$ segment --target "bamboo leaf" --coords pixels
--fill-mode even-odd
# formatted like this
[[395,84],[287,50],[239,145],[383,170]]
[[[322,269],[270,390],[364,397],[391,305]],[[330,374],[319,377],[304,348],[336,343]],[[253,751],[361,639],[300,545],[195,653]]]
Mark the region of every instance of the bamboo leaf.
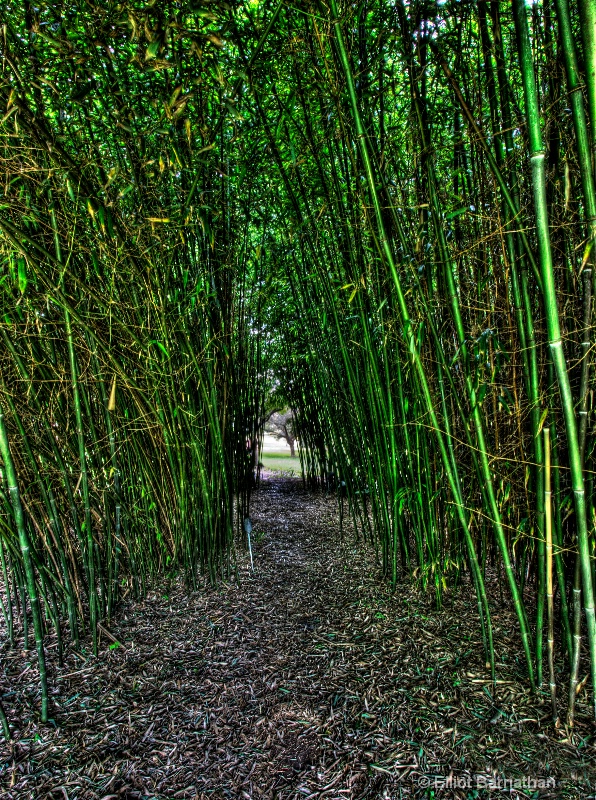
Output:
[[116,375],[114,375],[108,405],[108,411],[113,412],[116,410],[116,396],[117,380]]
[[145,61],[151,60],[157,58],[159,51],[160,47],[160,43],[158,40],[154,40],[154,41],[150,43],[146,50],[145,57]]
[[594,243],[594,239],[590,239],[587,244],[585,248],[580,268],[579,273],[581,274],[587,263],[590,257],[591,252],[593,248]]
[[18,267],[18,287],[21,294],[25,293],[28,283],[26,262],[24,258],[20,256],[17,261]]
[[445,219],[448,220],[452,219],[465,213],[470,209],[466,206],[458,209],[449,213],[445,215]]
[[547,418],[549,413],[549,409],[545,408],[542,413],[538,426],[537,430],[535,432],[534,436],[536,437],[540,436],[545,422]]
[[163,353],[169,360],[170,356],[170,355],[168,351],[162,342],[157,340],[152,340],[148,342],[148,346],[152,345],[156,345]]

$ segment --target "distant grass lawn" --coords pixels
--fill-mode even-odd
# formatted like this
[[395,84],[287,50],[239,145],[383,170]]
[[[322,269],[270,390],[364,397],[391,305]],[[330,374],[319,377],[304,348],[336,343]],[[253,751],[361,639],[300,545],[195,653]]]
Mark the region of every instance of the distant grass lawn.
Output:
[[261,462],[266,470],[274,472],[286,473],[292,475],[301,476],[301,469],[300,460],[297,456],[292,458],[289,453],[261,453]]

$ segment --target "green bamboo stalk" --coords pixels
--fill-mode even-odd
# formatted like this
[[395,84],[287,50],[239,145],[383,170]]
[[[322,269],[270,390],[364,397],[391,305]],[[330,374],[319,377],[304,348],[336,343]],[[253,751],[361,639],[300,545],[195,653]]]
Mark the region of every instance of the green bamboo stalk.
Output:
[[595,707],[596,712],[596,623],[586,514],[584,481],[573,400],[561,336],[550,239],[546,195],[546,181],[538,99],[525,5],[522,0],[513,0],[514,16],[518,46],[518,53],[525,98],[535,212],[545,308],[548,339],[560,393],[568,443],[571,477],[575,501],[577,536],[580,556],[586,618]]
[[2,567],[2,572],[4,584],[6,588],[6,595],[7,599],[6,608],[6,620],[9,645],[11,649],[14,648],[14,626],[13,605],[6,559],[4,544],[0,537],[0,559]]
[[[63,590],[66,596],[70,628],[73,640],[77,641],[78,635],[74,597],[69,574],[66,556],[63,545],[63,530],[56,507],[51,487],[46,485],[38,466],[22,422],[12,399],[3,385],[3,390],[7,397],[8,404],[11,415],[16,420],[22,442],[39,489],[53,533],[53,543],[58,553],[63,583]],[[56,574],[55,579],[59,579]]]
[[545,526],[546,548],[546,585],[548,632],[547,646],[551,702],[553,715],[553,719],[556,723],[558,716],[556,697],[556,685],[554,661],[554,604],[553,581],[553,547],[552,522],[551,462],[550,429],[546,426],[543,430],[544,434],[545,469]]
[[[589,135],[583,100],[582,83],[578,66],[569,8],[567,0],[555,0],[568,84],[568,95],[572,110],[577,150],[585,209],[585,215],[588,237],[583,275],[583,295],[584,301],[583,316],[582,367],[579,400],[578,421],[578,436],[581,459],[583,464],[588,422],[588,393],[590,362],[589,356],[592,303],[592,266],[596,252],[594,248],[596,241],[596,193]],[[596,26],[596,11],[593,3],[585,3],[583,11],[585,24]],[[594,47],[596,42],[596,34],[593,29],[591,33],[587,31],[584,37],[587,46],[588,64],[590,57],[596,58],[596,48],[591,54],[588,47]],[[596,60],[593,78],[596,86]],[[586,18],[586,13],[593,15],[590,19]]]
[[575,562],[573,589],[573,648],[572,652],[568,699],[567,721],[568,727],[573,727],[575,715],[575,708],[577,689],[579,682],[579,675],[581,652],[581,594],[582,574],[580,557],[578,552]]
[[554,515],[553,528],[553,552],[557,573],[557,578],[559,589],[560,606],[564,636],[565,649],[571,666],[573,643],[567,594],[568,589],[563,558],[563,545],[564,539],[562,526],[561,507],[561,480],[559,464],[558,438],[554,407],[555,378],[552,362],[549,358],[547,365],[548,371],[550,417],[549,422],[551,445],[551,455]]
[[10,729],[7,716],[4,708],[0,700],[0,721],[5,739],[7,742],[11,740],[11,736]]
[[[68,350],[73,399],[75,411],[76,429],[81,476],[81,484],[84,507],[84,523],[86,539],[86,570],[87,574],[90,623],[94,653],[97,655],[97,646],[98,600],[96,592],[96,569],[95,544],[93,534],[89,490],[87,457],[84,433],[83,418],[81,399],[81,388],[79,384],[77,359],[75,351],[70,312],[65,309],[64,314],[65,328]],[[57,224],[53,205],[50,211],[57,262],[62,265],[62,256]],[[50,204],[52,199],[50,195]]]
[[[509,188],[483,133],[475,119],[451,70],[446,62],[442,57],[435,43],[431,39],[430,44],[437,54],[442,68],[451,85],[477,141],[482,148],[502,193],[503,198],[511,214],[511,224],[520,217],[520,210]],[[537,283],[541,287],[542,279],[533,252],[524,230],[517,230],[524,249],[526,258],[530,261]]]
[[[478,456],[481,469],[482,490],[493,527],[517,617],[524,650],[530,683],[534,685],[534,673],[531,652],[531,640],[522,595],[517,583],[497,502],[492,475],[488,459],[488,452],[483,423],[479,404],[470,373],[468,348],[451,259],[448,252],[443,229],[439,216],[434,176],[429,166],[429,184],[433,222],[444,270],[452,316],[456,329],[465,383],[469,399],[478,448]],[[537,672],[540,684],[541,672]]]
[[[11,502],[17,531],[31,609],[35,636],[41,691],[41,721],[45,724],[48,720],[48,690],[44,643],[43,624],[31,552],[31,545],[28,534],[18,484],[17,474],[10,448],[3,407],[0,403],[0,453],[6,474],[6,482]],[[27,611],[23,602],[23,618],[26,619]]]
[[[336,41],[346,84],[359,147],[377,225],[381,249],[389,267],[397,297],[397,301],[401,319],[401,329],[417,374],[421,389],[426,412],[440,451],[442,460],[466,540],[471,566],[480,574],[474,547],[471,538],[466,510],[451,469],[448,452],[436,414],[424,368],[419,355],[405,298],[397,268],[387,236],[372,165],[368,150],[366,135],[361,121],[353,78],[348,56],[345,46],[336,0],[331,0],[330,4]],[[490,632],[490,618],[487,599],[482,598],[487,628]],[[489,634],[491,672],[494,674],[494,653],[492,645],[492,634]]]
[[591,128],[592,162],[594,169],[594,159],[596,155],[596,6],[593,0],[578,0],[581,24],[580,28],[583,41],[586,87]]
[[92,523],[87,465],[87,460],[82,409],[77,364],[72,327],[69,313],[65,310],[64,317],[69,358],[72,396],[74,403],[79,462],[84,509],[86,548],[85,558],[88,586],[89,614],[94,654],[97,654],[98,638],[97,624],[98,620],[98,605],[96,591],[95,558],[95,548]]

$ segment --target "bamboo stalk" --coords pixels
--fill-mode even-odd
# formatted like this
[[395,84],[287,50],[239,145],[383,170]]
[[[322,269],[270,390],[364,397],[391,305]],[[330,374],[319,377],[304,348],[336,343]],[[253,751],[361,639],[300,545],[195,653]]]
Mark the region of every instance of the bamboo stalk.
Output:
[[[548,338],[560,393],[568,443],[571,474],[575,503],[577,533],[584,597],[593,688],[596,687],[596,622],[586,514],[584,479],[571,389],[561,335],[550,240],[546,194],[546,181],[538,102],[526,12],[526,8],[520,0],[513,0],[514,15],[519,52],[519,59],[523,82],[530,149],[530,158],[538,241],[542,276]],[[593,694],[596,714],[596,688]]]
[[[331,0],[330,7],[333,18],[333,25],[356,131],[358,143],[375,215],[382,251],[390,270],[397,296],[403,334],[411,357],[414,364],[424,400],[425,410],[429,417],[434,436],[435,436],[466,540],[472,569],[479,571],[473,545],[471,540],[467,515],[457,484],[452,473],[448,453],[437,417],[426,376],[413,335],[412,326],[398,272],[386,233],[364,129],[360,117],[354,84],[340,23],[336,0]],[[494,655],[491,641],[489,656],[491,670],[494,675]],[[490,631],[488,604],[486,601],[484,608],[486,623]],[[533,679],[530,662],[529,667],[531,681]]]
[[[24,567],[34,629],[41,689],[41,722],[48,722],[48,707],[49,703],[44,643],[43,624],[31,552],[31,545],[26,526],[25,517],[18,485],[17,475],[10,448],[3,407],[0,404],[0,453],[6,474],[6,483],[10,497]],[[27,611],[24,602],[22,608],[23,619],[26,620]]]
[[551,462],[550,429],[546,426],[543,430],[544,434],[545,469],[545,525],[546,547],[546,584],[548,636],[547,641],[547,647],[549,674],[549,681],[553,719],[556,725],[558,721],[558,714],[556,696],[556,685],[554,661],[554,603],[553,580],[553,547],[552,522]]

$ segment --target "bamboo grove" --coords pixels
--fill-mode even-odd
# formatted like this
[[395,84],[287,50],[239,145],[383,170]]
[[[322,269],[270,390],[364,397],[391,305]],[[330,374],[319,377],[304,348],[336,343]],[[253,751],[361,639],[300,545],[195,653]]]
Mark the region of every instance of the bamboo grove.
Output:
[[192,587],[203,573],[213,580],[232,573],[255,478],[255,450],[268,397],[276,391],[295,409],[306,481],[346,497],[359,532],[376,547],[388,581],[415,580],[438,601],[459,581],[475,594],[488,669],[493,677],[504,646],[493,632],[491,613],[500,590],[518,620],[518,655],[530,687],[551,697],[553,717],[572,725],[577,689],[586,671],[596,686],[595,527],[592,313],[596,224],[596,11],[590,0],[439,2],[251,2],[114,3],[35,6],[10,2],[0,19],[1,196],[0,201],[0,402],[2,611],[10,644],[23,635],[37,644],[42,722],[48,718],[52,664],[43,645],[52,630],[60,660],[63,636],[92,642],[124,596],[140,597],[148,586],[180,573]]

